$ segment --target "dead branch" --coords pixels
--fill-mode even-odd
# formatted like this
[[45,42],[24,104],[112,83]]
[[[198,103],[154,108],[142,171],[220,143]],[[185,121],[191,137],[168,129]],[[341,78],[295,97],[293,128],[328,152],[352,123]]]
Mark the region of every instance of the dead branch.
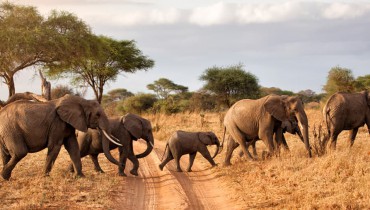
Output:
[[323,128],[322,127],[322,123],[320,123],[320,125],[318,127],[318,131],[316,131],[316,125],[314,125],[313,130],[313,134],[314,138],[313,147],[314,151],[316,152],[318,156],[321,156],[325,154],[327,150],[327,145],[329,141],[329,136],[327,132],[324,132]]

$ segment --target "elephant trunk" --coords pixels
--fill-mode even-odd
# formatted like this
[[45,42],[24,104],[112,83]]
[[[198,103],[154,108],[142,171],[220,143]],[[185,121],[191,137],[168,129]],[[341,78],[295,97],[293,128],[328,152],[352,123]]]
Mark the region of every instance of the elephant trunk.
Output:
[[147,148],[143,153],[136,155],[136,158],[141,158],[145,157],[150,154],[153,149],[154,145],[154,138],[152,133],[150,133],[148,137],[148,139],[146,139],[147,143]]
[[213,157],[211,158],[214,159],[216,157],[219,152],[220,147],[220,143],[218,141],[216,142],[217,148],[215,152]]
[[121,164],[114,158],[113,157],[110,152],[109,144],[109,140],[111,139],[110,135],[104,130],[102,130],[102,131],[104,135],[102,139],[102,141],[103,151],[107,159],[114,164],[119,165]]
[[308,152],[308,154],[310,158],[312,157],[310,144],[309,143],[308,121],[307,116],[304,111],[299,113],[298,113],[296,117],[297,117],[300,129],[301,129],[303,136],[304,143],[306,148]]

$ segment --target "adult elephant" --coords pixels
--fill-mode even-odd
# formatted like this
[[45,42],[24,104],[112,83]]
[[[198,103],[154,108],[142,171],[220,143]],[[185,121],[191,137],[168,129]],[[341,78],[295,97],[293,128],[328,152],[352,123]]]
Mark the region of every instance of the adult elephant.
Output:
[[[274,135],[273,135],[275,142],[274,140],[274,144],[278,150],[282,144],[284,148],[284,149],[289,151],[289,147],[286,141],[284,134],[285,133],[287,132],[294,135],[298,135],[299,139],[304,143],[304,139],[300,129],[298,125],[298,121],[296,117],[295,116],[291,116],[289,120],[290,121],[284,121],[284,123],[277,123],[274,128]],[[261,139],[257,139],[254,141],[250,140],[246,142],[247,148],[252,145],[253,150],[253,154],[254,158],[257,158],[256,143],[256,141]],[[282,129],[281,137],[280,139],[278,135],[279,135],[280,129]],[[244,153],[242,152],[244,151],[240,151],[239,156],[242,157]],[[230,143],[234,143],[237,148],[238,144],[234,142]]]
[[351,147],[354,142],[359,128],[366,124],[370,134],[370,95],[367,91],[363,91],[359,93],[347,93],[339,92],[332,95],[328,100],[323,110],[323,115],[325,122],[327,126],[329,137],[331,139],[331,143],[330,147],[335,150],[338,135],[344,130],[349,130],[349,137],[348,139]]
[[308,126],[308,120],[301,100],[297,97],[293,97],[273,95],[269,95],[256,100],[246,99],[241,100],[235,103],[227,112],[224,119],[224,124],[226,131],[230,134],[230,138],[227,149],[224,165],[229,165],[231,164],[230,160],[233,152],[236,147],[236,143],[241,145],[242,150],[247,157],[253,159],[247,148],[246,142],[252,142],[258,139],[262,140],[268,149],[270,154],[275,153],[275,148],[273,138],[274,133],[276,133],[278,142],[282,142],[282,135],[283,129],[281,125],[285,125],[292,115],[298,119],[299,126],[303,135],[304,142],[310,158],[312,156],[309,143]]
[[[119,175],[126,176],[124,172],[125,167],[127,158],[133,163],[133,168],[130,173],[137,176],[138,174],[139,163],[138,158],[142,158],[148,156],[153,149],[154,143],[154,139],[152,131],[152,127],[150,121],[139,116],[134,114],[128,114],[121,117],[115,117],[109,118],[109,122],[111,131],[114,136],[119,139],[123,147],[119,147],[120,158],[119,162],[118,171]],[[89,129],[88,132],[83,132],[79,131],[77,135],[78,145],[79,143],[80,153],[81,157],[90,156],[94,164],[95,170],[99,172],[103,172],[99,164],[98,159],[98,155],[103,152],[102,143],[103,135],[97,130],[93,129]],[[133,151],[133,140],[137,140],[140,139],[144,139],[147,143],[147,148],[142,154],[135,155]],[[112,143],[108,146],[110,150],[117,148],[117,145]]]
[[[33,153],[48,148],[44,171],[45,175],[49,174],[60,150],[62,145],[64,145],[70,156],[77,176],[83,176],[80,155],[74,129],[85,131],[89,128],[97,128],[102,129],[103,133],[110,134],[108,119],[98,102],[94,100],[86,100],[77,96],[67,95],[58,99],[46,102],[38,102],[23,100],[13,102],[5,106],[0,112],[0,117],[1,121],[0,128],[0,151],[3,162],[3,168],[1,175],[4,179],[8,180],[11,176],[12,171],[18,162],[29,153]],[[105,143],[105,154],[110,161],[116,164],[120,164],[111,155],[108,146],[108,142]]]

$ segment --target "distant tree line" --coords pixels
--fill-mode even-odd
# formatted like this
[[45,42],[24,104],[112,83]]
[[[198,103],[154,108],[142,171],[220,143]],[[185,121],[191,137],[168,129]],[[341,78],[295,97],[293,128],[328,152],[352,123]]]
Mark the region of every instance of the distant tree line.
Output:
[[[271,94],[298,96],[305,103],[315,102],[319,103],[321,100],[325,100],[326,96],[334,92],[329,92],[317,94],[313,91],[309,89],[296,92],[285,90],[275,87],[261,87],[258,83],[258,78],[254,75],[244,70],[242,65],[238,64],[233,66],[225,67],[213,67],[206,69],[200,77],[200,80],[205,82],[203,87],[199,90],[194,92],[189,92],[187,87],[176,83],[166,78],[160,78],[152,83],[147,85],[147,89],[154,92],[154,94],[146,93],[133,94],[125,89],[119,89],[111,90],[108,94],[104,96],[103,104],[111,113],[120,114],[128,112],[139,113],[146,113],[144,112],[155,113],[159,112],[169,114],[181,112],[224,111],[237,101],[244,98],[255,99]],[[327,83],[323,88],[323,90],[330,86],[332,91],[353,91],[370,90],[370,75],[361,76],[356,79],[352,76],[352,71],[348,69],[338,67],[334,67],[329,71]],[[353,77],[348,81],[347,77]],[[342,77],[335,76],[337,73]],[[347,90],[342,88],[347,86]],[[348,74],[346,77],[342,75]]]

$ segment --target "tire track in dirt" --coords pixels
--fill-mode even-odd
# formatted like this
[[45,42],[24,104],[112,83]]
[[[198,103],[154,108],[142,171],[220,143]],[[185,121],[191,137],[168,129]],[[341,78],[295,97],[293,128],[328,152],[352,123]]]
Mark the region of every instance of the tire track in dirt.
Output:
[[[124,205],[124,209],[208,209],[212,210],[217,209],[230,209],[231,202],[228,198],[227,190],[220,188],[220,182],[217,176],[212,171],[208,162],[200,159],[196,159],[192,168],[194,172],[177,172],[174,161],[169,162],[162,172],[159,167],[165,146],[165,142],[156,142],[156,145],[152,152],[147,157],[140,159],[139,177],[134,177],[130,175],[125,179],[125,185],[123,190],[127,193],[120,193],[120,198],[116,201],[122,204],[121,209]],[[134,147],[144,151],[146,147],[146,143],[137,142]],[[188,163],[186,160],[187,156],[184,156],[181,161],[182,168],[186,168]],[[131,162],[127,161],[126,171],[127,175],[132,167]]]

